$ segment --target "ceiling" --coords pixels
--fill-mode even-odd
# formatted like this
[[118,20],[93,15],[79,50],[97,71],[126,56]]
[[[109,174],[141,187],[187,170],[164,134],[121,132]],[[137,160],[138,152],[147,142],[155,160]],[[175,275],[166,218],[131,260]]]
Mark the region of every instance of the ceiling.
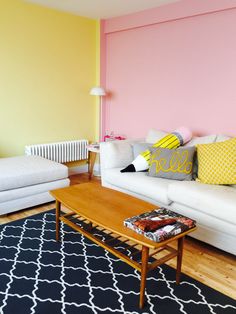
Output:
[[33,3],[71,13],[78,15],[92,18],[97,19],[104,19],[124,15],[137,12],[156,7],[162,5],[174,2],[181,1],[179,0],[24,0],[24,1]]

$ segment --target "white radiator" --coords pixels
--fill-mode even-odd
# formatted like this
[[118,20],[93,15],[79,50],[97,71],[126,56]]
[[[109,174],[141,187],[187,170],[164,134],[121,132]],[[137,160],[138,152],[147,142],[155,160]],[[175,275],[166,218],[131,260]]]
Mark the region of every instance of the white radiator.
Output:
[[34,155],[43,157],[47,159],[61,163],[74,161],[83,160],[88,158],[88,151],[87,149],[88,141],[83,139],[83,140],[68,141],[62,142],[43,144],[25,146],[25,154],[28,155]]

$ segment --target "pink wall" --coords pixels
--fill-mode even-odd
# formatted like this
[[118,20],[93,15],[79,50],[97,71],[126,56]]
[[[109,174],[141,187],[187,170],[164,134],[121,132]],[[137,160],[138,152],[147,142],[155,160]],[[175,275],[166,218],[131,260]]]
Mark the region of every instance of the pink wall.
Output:
[[235,121],[236,109],[236,0],[183,0],[178,2],[150,10],[123,17],[103,21],[101,74],[102,83],[111,94],[106,98],[105,109],[105,121],[104,130],[127,135],[129,137],[144,137],[150,127],[166,130],[172,130],[181,125],[189,126],[196,133],[223,133],[236,136],[236,125]]

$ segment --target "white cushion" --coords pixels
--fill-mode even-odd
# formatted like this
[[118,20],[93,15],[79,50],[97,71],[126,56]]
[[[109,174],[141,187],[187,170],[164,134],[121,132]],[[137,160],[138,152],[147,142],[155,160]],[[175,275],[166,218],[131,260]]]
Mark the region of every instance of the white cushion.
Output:
[[231,137],[225,135],[219,134],[218,136],[217,134],[216,141],[216,142],[220,142],[230,139]]
[[212,185],[191,181],[186,182],[182,181],[183,182],[174,182],[169,185],[168,194],[168,198],[173,201],[196,209],[209,215],[210,216],[217,217],[225,221],[236,224],[236,190],[229,186]]
[[146,137],[145,141],[148,143],[154,144],[155,143],[162,138],[168,134],[169,133],[160,130],[150,129],[148,132],[147,136]]
[[209,136],[195,137],[194,137],[185,145],[186,147],[195,146],[198,144],[206,144],[215,142],[215,141],[217,137],[217,135],[207,135]]
[[34,206],[36,206],[40,204],[46,203],[54,201],[53,197],[47,192],[43,192],[43,193],[32,195],[30,196],[17,199],[6,202],[0,203],[0,215],[11,213],[15,211],[16,211]]
[[216,217],[212,217],[206,214],[199,211],[183,205],[181,205],[178,203],[171,203],[170,208],[174,211],[180,213],[186,216],[188,216],[197,221],[197,230],[191,233],[190,236],[195,238],[199,240],[210,244],[214,246],[230,253],[236,255],[235,237],[236,233],[236,224],[226,222],[221,220]]
[[133,160],[133,151],[131,143],[133,143],[134,142],[124,141],[113,141],[109,142],[105,142],[100,144],[100,156],[101,160],[102,168],[106,169],[118,167],[125,167],[129,165]]
[[171,203],[170,199],[167,196],[168,185],[169,185],[171,181],[166,179],[159,178],[155,178],[147,176],[145,172],[122,173],[120,172],[121,168],[115,168],[111,169],[106,169],[104,175],[107,182],[123,189],[126,189],[139,194],[143,195],[156,201],[167,205]]
[[47,192],[50,190],[52,190],[60,188],[67,186],[69,186],[70,180],[68,179],[62,179],[60,180],[52,181],[50,182],[33,185],[9,190],[1,191],[0,194],[0,203],[7,202],[34,195],[42,193]]
[[217,217],[213,217],[213,216],[209,217],[208,213],[201,212],[191,207],[186,206],[175,202],[173,202],[169,207],[178,213],[179,213],[197,221],[197,226],[204,226],[204,228],[209,228],[220,231],[220,232],[225,233],[231,235],[236,235],[236,224],[230,222],[230,223],[221,219]]
[[140,142],[142,143],[136,143],[132,144],[133,153],[133,157],[135,160],[136,156],[137,158],[139,154],[147,150],[148,148],[149,150],[152,145],[151,143],[143,142],[145,143]]
[[18,156],[20,157],[0,158],[0,191],[15,189],[22,187],[63,179],[68,177],[68,168],[61,164],[36,156]]

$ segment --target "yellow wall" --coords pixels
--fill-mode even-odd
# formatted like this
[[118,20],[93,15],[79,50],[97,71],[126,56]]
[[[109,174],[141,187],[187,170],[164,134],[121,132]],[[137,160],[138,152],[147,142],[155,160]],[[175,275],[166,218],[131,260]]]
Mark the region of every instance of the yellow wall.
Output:
[[97,136],[97,127],[96,123],[97,113],[97,98],[89,95],[89,89],[93,86],[98,84],[98,55],[99,48],[98,31],[99,25],[98,21],[69,14],[16,0],[0,0],[0,157],[24,154],[24,145],[86,138],[93,141]]

